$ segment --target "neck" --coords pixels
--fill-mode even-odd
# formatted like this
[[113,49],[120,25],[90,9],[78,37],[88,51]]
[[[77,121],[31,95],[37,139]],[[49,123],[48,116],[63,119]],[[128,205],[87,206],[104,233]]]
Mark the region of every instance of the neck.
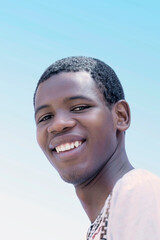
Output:
[[82,184],[75,187],[76,193],[80,201],[90,220],[92,223],[96,218],[97,216],[100,212],[104,205],[106,199],[112,190],[117,181],[125,174],[129,171],[133,169],[133,168],[129,162],[124,148],[124,137],[122,137],[121,142],[117,147],[116,151],[115,152],[103,168],[95,177],[88,181]]

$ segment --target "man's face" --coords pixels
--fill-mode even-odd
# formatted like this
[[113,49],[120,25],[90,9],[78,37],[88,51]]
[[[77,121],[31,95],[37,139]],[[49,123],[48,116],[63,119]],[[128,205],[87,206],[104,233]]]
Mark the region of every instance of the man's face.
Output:
[[97,88],[95,83],[90,74],[86,72],[70,72],[66,73],[64,72],[52,76],[47,80],[39,85],[36,95],[35,104],[35,116],[37,128],[37,140],[41,148],[51,163],[57,170],[62,178],[67,182],[72,183],[75,185],[83,183],[97,175],[98,172],[102,169],[114,152],[117,146],[116,132],[116,128],[114,125],[114,119],[111,110],[107,107],[102,95]]

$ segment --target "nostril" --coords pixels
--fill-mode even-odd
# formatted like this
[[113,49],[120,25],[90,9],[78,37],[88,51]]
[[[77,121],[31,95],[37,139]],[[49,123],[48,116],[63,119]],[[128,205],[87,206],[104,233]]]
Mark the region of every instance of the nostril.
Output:
[[54,133],[52,132],[58,133],[67,131],[72,128],[76,125],[76,122],[73,120],[69,120],[57,119],[55,120],[54,118],[54,120],[50,126],[48,126],[48,132],[50,133]]

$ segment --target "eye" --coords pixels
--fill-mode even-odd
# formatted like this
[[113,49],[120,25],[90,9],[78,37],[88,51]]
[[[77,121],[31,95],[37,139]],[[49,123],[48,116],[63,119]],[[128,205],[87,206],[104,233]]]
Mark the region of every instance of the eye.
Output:
[[39,119],[38,123],[46,121],[52,118],[54,116],[50,114],[48,114],[44,116]]
[[86,105],[83,105],[79,106],[72,108],[72,111],[77,112],[82,111],[88,108],[90,108],[90,106]]

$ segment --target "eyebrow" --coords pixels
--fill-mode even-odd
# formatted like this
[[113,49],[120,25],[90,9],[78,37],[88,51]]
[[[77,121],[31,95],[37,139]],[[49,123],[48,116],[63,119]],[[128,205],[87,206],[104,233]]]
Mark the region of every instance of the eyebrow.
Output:
[[68,98],[64,100],[64,102],[68,102],[68,101],[80,99],[89,101],[93,101],[89,98],[81,95],[76,95],[78,96],[73,96]]
[[43,105],[36,108],[34,116],[35,115],[36,117],[37,112],[45,108],[48,108],[50,106],[46,104],[47,105]]
[[[69,101],[71,101],[79,99],[86,100],[91,102],[92,100],[90,98],[80,95],[76,95],[78,96],[74,96],[64,99],[64,101],[65,103]],[[51,106],[47,104],[45,105],[40,106],[35,109],[35,115],[34,113],[35,117],[37,113],[41,110],[45,108],[47,108]]]

